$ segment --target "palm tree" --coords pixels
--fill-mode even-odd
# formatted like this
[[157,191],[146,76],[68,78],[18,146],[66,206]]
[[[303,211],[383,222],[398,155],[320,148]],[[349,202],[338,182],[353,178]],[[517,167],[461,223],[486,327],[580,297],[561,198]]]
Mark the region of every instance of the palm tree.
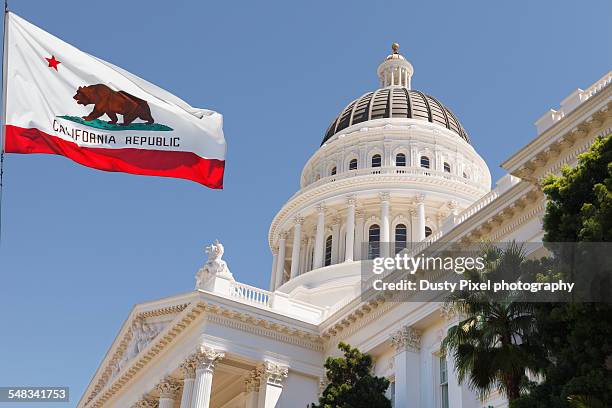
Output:
[[[449,329],[441,348],[454,360],[459,382],[463,383],[467,379],[469,385],[476,390],[481,398],[485,397],[495,387],[506,396],[509,402],[519,398],[522,389],[529,383],[527,372],[539,374],[546,361],[542,349],[534,342],[535,326],[534,305],[509,296],[505,298],[494,297],[490,292],[480,291],[463,291],[452,294],[447,300],[447,305],[461,316],[461,320],[454,326]],[[477,282],[498,279],[503,276],[506,280],[510,275],[516,278],[533,269],[533,261],[526,261],[524,247],[513,242],[504,249],[497,248],[490,245],[484,247],[485,268],[481,271],[471,270],[466,272],[464,278]]]

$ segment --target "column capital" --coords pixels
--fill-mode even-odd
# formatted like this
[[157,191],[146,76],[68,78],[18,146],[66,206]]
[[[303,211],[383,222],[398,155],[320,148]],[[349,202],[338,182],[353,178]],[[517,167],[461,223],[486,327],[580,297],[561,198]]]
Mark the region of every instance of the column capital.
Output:
[[197,363],[196,370],[208,370],[212,371],[218,361],[225,357],[225,353],[208,346],[202,344],[196,353],[196,361]]
[[440,310],[441,315],[449,322],[453,322],[460,319],[461,315],[461,313],[458,309],[456,305],[451,302],[444,302]]
[[131,404],[131,408],[158,408],[159,404],[159,401],[150,396],[146,395],[132,405]]
[[358,209],[355,211],[355,215],[357,219],[364,219],[366,214],[364,209]]
[[287,240],[288,234],[286,231],[281,231],[280,233],[279,231],[279,239],[285,240],[286,238]]
[[316,211],[319,213],[324,213],[326,211],[326,207],[324,203],[320,203],[316,205]]
[[274,255],[278,255],[279,250],[278,246],[273,246],[271,249],[272,254]]
[[417,204],[424,203],[425,199],[425,195],[423,194],[417,194],[415,198],[415,201]]
[[350,195],[346,197],[346,202],[348,206],[354,206],[357,204],[357,200],[355,196],[356,195]]
[[180,384],[177,380],[170,376],[167,376],[159,382],[155,387],[159,394],[160,394],[160,398],[165,398],[174,400],[178,398],[178,392],[180,389]]
[[390,336],[391,342],[397,352],[404,351],[418,352],[420,350],[421,338],[421,332],[417,330],[410,326],[404,326]]
[[448,200],[447,206],[449,209],[454,211],[455,210],[458,208],[458,202],[455,200],[450,200],[449,202]]
[[381,202],[386,202],[390,200],[390,193],[388,192],[379,192],[379,198]]
[[342,220],[341,217],[336,214],[336,215],[333,216],[331,220],[331,224],[335,226],[340,224]]
[[301,244],[303,245],[307,245],[308,241],[309,238],[305,237],[304,236],[301,240]]
[[296,215],[294,218],[294,224],[299,225],[303,225],[304,221],[304,217],[303,217],[300,215]]
[[245,390],[247,393],[252,392],[259,392],[260,385],[261,381],[260,371],[256,368],[256,369],[251,370],[247,376],[244,381],[245,386]]
[[184,375],[184,378],[195,378],[195,372],[197,364],[197,360],[195,354],[191,355],[184,361],[179,366]]
[[288,375],[288,371],[289,367],[286,365],[277,363],[267,360],[266,360],[258,367],[258,371],[261,381],[265,381],[267,383],[276,385],[280,386],[282,382]]

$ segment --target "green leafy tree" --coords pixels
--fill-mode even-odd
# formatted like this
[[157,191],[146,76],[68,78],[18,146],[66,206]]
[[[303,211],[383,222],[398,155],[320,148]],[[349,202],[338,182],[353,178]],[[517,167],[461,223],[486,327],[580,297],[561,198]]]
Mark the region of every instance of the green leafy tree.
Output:
[[[574,303],[570,304],[539,304],[536,309],[537,339],[548,352],[548,364],[544,371],[543,381],[533,384],[528,392],[512,404],[511,408],[597,408],[607,406],[612,402],[612,309],[609,303]],[[544,220],[545,242],[612,242],[612,135],[596,140],[590,149],[579,157],[577,167],[563,169],[561,176],[550,176],[543,181],[543,190],[548,200]]]
[[389,385],[389,381],[385,378],[373,376],[372,371],[373,362],[371,356],[363,353],[347,344],[341,342],[338,346],[345,356],[336,358],[330,357],[326,360],[325,366],[328,384],[319,399],[318,404],[312,403],[310,408],[391,408],[391,401],[384,395]]
[[[530,340],[534,335],[535,323],[534,308],[533,304],[509,298],[500,300],[498,296],[493,297],[489,291],[461,291],[451,295],[447,300],[451,307],[463,317],[458,324],[450,328],[442,344],[443,351],[454,359],[460,383],[466,382],[484,398],[492,389],[496,388],[511,401],[516,400],[528,383],[527,372],[539,373],[544,364],[544,351],[534,346]],[[464,278],[476,283],[505,276],[518,277],[540,267],[539,262],[527,260],[522,246],[512,242],[505,248],[499,248],[489,245],[484,248],[485,267],[482,271],[472,270],[466,272]]]

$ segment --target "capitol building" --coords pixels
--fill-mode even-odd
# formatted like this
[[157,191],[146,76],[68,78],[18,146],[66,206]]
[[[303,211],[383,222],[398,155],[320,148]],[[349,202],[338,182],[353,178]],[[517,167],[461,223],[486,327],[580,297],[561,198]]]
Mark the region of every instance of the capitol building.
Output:
[[306,162],[300,176],[300,188],[280,209],[271,223],[267,238],[271,253],[270,282],[267,290],[239,283],[241,273],[223,261],[223,251],[240,251],[215,242],[207,247],[208,259],[195,275],[195,290],[136,305],[129,314],[78,403],[78,408],[155,408],[302,408],[316,401],[325,384],[324,360],[331,355],[339,355],[337,345],[341,340],[373,356],[376,374],[392,381],[387,394],[396,408],[475,408],[508,406],[502,395],[494,392],[483,401],[465,384],[458,384],[454,363],[439,352],[447,329],[459,319],[440,302],[396,302],[382,296],[362,296],[362,262],[390,250],[380,243],[394,242],[395,249],[412,254],[423,253],[435,242],[477,243],[483,240],[541,242],[545,198],[538,185],[543,177],[575,162],[578,155],[588,149],[596,137],[612,134],[612,71],[585,89],[577,89],[536,121],[537,137],[500,164],[507,174],[493,184],[487,164],[471,144],[469,135],[453,112],[440,99],[413,88],[414,67],[399,51],[399,45],[393,44],[392,51],[376,68],[380,88],[366,92],[347,104],[322,132],[321,145]]

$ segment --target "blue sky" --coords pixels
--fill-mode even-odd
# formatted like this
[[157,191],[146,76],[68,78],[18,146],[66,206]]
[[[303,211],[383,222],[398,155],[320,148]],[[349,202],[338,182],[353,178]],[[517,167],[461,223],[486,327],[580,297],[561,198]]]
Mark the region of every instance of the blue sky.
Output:
[[192,290],[195,272],[206,259],[202,248],[217,237],[225,244],[228,264],[239,281],[267,288],[271,261],[266,236],[270,221],[289,196],[297,190],[301,168],[319,144],[331,119],[351,100],[377,87],[376,68],[396,40],[415,69],[412,87],[436,96],[454,111],[470,135],[474,145],[487,162],[496,181],[502,174],[498,164],[535,136],[534,121],[577,87],[585,88],[612,68],[612,3],[608,1],[430,1],[279,1],[275,2],[199,1],[115,1],[96,2],[19,0],[12,3],[14,12],[79,48],[122,67],[169,90],[194,105],[223,112],[228,150],[225,189],[217,192],[188,181],[102,172],[83,167],[56,155],[10,155],[6,156],[0,255],[0,385],[69,385],[74,406],[120,327],[134,304]]

